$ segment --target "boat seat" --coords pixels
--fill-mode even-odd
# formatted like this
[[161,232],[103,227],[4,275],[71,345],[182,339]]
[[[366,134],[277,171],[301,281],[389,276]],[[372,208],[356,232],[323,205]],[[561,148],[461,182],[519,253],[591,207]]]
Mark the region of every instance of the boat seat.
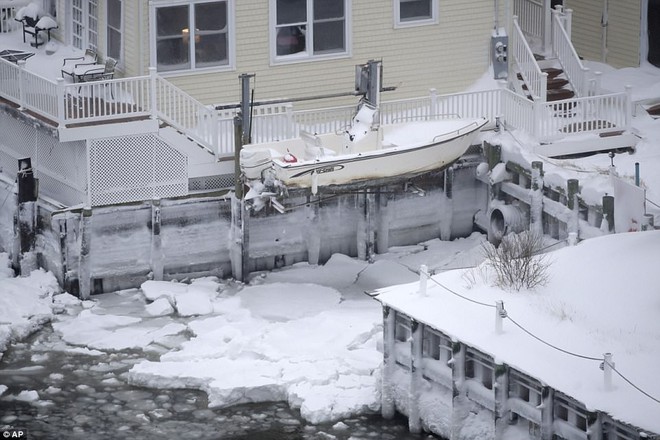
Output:
[[303,141],[305,145],[304,160],[313,160],[318,159],[324,157],[333,156],[337,153],[330,149],[323,147],[321,139],[315,134],[313,134],[304,130],[300,130],[300,137]]

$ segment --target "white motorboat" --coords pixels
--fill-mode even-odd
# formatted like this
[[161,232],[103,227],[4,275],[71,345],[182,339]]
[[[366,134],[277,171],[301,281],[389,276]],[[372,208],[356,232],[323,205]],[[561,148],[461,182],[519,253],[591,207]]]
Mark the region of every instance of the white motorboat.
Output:
[[245,145],[240,154],[240,166],[247,183],[275,179],[288,188],[310,188],[315,194],[319,187],[373,182],[399,177],[412,177],[426,172],[445,169],[463,155],[483,126],[489,121],[485,118],[471,119],[448,119],[407,122],[388,125],[374,125],[373,120],[376,110],[364,104],[354,117],[352,127],[344,132],[318,135],[302,131],[298,138],[268,143]]

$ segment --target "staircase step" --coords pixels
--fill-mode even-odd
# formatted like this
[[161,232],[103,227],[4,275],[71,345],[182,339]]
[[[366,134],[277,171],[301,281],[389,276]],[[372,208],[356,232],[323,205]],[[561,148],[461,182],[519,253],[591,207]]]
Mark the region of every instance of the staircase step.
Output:
[[656,116],[654,117],[660,116],[660,104],[656,104],[646,109],[647,113],[652,116]]
[[547,101],[551,102],[561,100],[573,98],[575,95],[574,91],[566,89],[558,89],[554,90],[548,90],[547,95]]
[[[547,89],[549,90],[553,90],[560,89],[566,85],[569,84],[569,80],[562,78],[552,78],[554,79],[549,79],[547,82]],[[527,90],[528,89],[526,84],[522,85],[523,90]]]
[[[548,77],[548,81],[555,78],[563,73],[563,70],[559,68],[554,68],[550,67],[552,68],[545,68],[541,69],[541,71],[547,73]],[[518,73],[517,76],[518,80],[523,80],[521,73]]]
[[551,67],[552,68],[547,68],[541,69],[543,73],[544,72],[548,74],[548,79],[550,79],[554,78],[563,73],[563,70],[559,68],[555,68]]

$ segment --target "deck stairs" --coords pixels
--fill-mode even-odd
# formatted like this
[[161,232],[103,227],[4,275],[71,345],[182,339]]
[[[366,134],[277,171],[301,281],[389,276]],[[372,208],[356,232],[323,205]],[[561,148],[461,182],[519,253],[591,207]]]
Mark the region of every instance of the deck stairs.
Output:
[[[548,107],[551,111],[547,112],[545,117],[556,119],[557,125],[563,127],[559,130],[568,135],[560,136],[556,140],[540,141],[540,145],[534,148],[534,152],[550,157],[574,157],[600,153],[610,153],[633,152],[638,141],[639,137],[626,127],[612,123],[607,118],[595,117],[591,120],[577,117],[587,111],[588,104],[579,100],[600,93],[606,93],[593,88],[579,96],[578,89],[564,70],[560,59],[551,50],[543,54],[533,52],[533,57],[541,71],[546,75],[547,83],[545,97],[533,96],[515,59],[511,63],[508,88],[532,101],[540,101],[553,104]],[[596,128],[599,134],[591,136],[584,136],[587,126],[590,131]],[[660,104],[648,111],[656,111],[660,116]]]

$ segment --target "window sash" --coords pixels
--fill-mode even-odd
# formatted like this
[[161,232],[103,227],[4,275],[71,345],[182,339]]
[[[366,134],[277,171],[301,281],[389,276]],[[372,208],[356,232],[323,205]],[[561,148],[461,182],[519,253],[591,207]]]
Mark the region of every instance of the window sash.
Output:
[[394,0],[394,6],[393,4],[395,20],[394,18],[395,27],[401,27],[425,25],[437,23],[437,0]]
[[[161,72],[202,69],[216,67],[225,67],[230,65],[230,7],[229,0],[200,1],[155,4],[154,9],[155,45],[155,58],[157,70]],[[219,14],[215,21],[209,19],[208,14]],[[217,22],[221,25],[216,27]]]
[[120,61],[121,61],[122,47],[122,29],[123,5],[122,0],[107,0],[107,27],[106,44],[107,48],[106,52],[108,56]]
[[319,0],[304,0],[304,21],[301,13],[295,14],[289,14],[280,9],[288,6],[292,7],[296,5],[300,8],[302,4],[300,0],[296,3],[284,0],[273,0],[270,6],[274,9],[273,14],[275,48],[273,52],[276,60],[311,58],[327,55],[345,54],[348,52],[347,17],[348,0],[339,0],[342,4],[329,7]]

